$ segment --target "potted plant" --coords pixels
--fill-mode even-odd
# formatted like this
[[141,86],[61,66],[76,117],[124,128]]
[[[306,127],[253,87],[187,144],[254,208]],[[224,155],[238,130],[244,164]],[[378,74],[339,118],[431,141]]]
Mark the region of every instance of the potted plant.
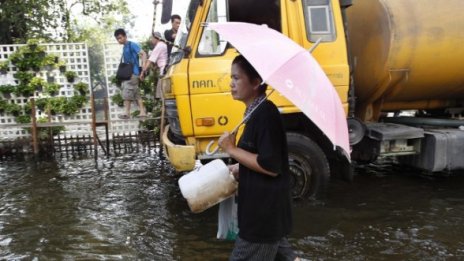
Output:
[[114,85],[119,88],[121,88],[121,82],[120,80],[115,77],[117,76],[113,76],[110,78],[110,82]]
[[17,116],[15,120],[17,123],[24,124],[31,123],[31,116],[29,115],[21,115]]
[[65,76],[67,80],[67,81],[71,83],[74,82],[74,81],[77,76],[77,74],[73,71],[67,71],[65,72]]
[[23,84],[28,84],[34,76],[32,73],[21,71],[19,71],[13,76],[17,79]]
[[35,90],[35,89],[32,85],[28,84],[19,84],[16,89],[16,93],[14,93],[18,96],[20,96],[27,97],[32,96]]
[[84,106],[83,105],[88,101],[88,98],[87,97],[78,95],[74,95],[74,96],[70,98],[71,102],[75,103],[79,109],[80,108]]
[[42,62],[42,64],[45,68],[46,70],[50,71],[54,69],[58,62],[58,58],[59,59],[56,55],[46,55]]
[[60,72],[63,73],[67,72],[66,71],[66,63],[63,61],[59,61],[57,64],[58,67]]
[[40,98],[35,101],[35,103],[36,107],[40,110],[44,112],[47,104],[48,104],[48,99],[44,98]]
[[53,83],[48,83],[50,84],[46,84],[44,89],[46,93],[47,93],[51,96],[55,96],[59,91],[61,87],[59,84]]
[[79,94],[84,96],[89,92],[89,88],[88,84],[83,82],[80,82],[74,85],[74,89],[79,92]]
[[6,112],[5,111],[8,104],[5,100],[0,100],[0,113]]
[[29,83],[31,89],[38,91],[42,91],[44,86],[46,85],[46,83],[43,79],[38,77],[33,77]]
[[3,61],[5,62],[1,62],[0,65],[0,74],[7,74],[9,67],[9,62],[7,61]]
[[0,87],[0,91],[5,99],[10,99],[11,97],[11,93],[15,92],[16,88],[16,86],[12,85],[1,85]]
[[37,39],[29,39],[27,42],[27,47],[31,50],[33,51],[37,49],[39,42]]
[[67,103],[67,101],[66,97],[55,97],[49,99],[49,103],[50,113],[53,115],[60,113],[63,113],[65,104]]
[[32,112],[32,108],[31,101],[29,101],[24,105],[23,110],[24,108],[24,113],[27,114],[31,114]]
[[111,101],[115,104],[120,107],[123,107],[124,105],[124,99],[123,99],[121,94],[119,93],[117,93],[111,97]]
[[67,101],[63,104],[63,110],[62,112],[66,115],[72,115],[76,113],[79,109],[79,107],[77,103],[74,100],[70,99],[69,100],[65,100]]
[[10,103],[6,105],[5,111],[8,113],[12,114],[14,116],[18,116],[21,112],[21,108],[22,110],[21,106],[15,103]]

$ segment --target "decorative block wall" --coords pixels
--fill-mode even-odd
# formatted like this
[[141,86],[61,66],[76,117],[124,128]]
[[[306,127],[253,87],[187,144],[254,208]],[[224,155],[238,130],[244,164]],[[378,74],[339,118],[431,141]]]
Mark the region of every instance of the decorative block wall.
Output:
[[[115,43],[107,43],[104,47],[105,70],[106,74],[107,89],[109,100],[109,115],[111,122],[111,128],[112,132],[124,132],[135,131],[139,129],[139,122],[135,120],[120,120],[117,115],[124,113],[124,109],[115,104],[111,102],[111,97],[116,94],[121,92],[121,88],[111,83],[111,79],[115,76],[121,58],[122,52],[122,45]],[[131,107],[131,111],[137,110],[138,108],[134,102]]]
[[[45,49],[46,53],[58,56],[60,60],[65,62],[68,71],[73,71],[77,73],[77,79],[72,83],[68,82],[64,74],[60,72],[58,68],[38,72],[34,72],[36,77],[40,77],[46,81],[52,79],[61,86],[59,94],[54,97],[72,97],[74,94],[74,84],[81,82],[87,83],[91,87],[88,49],[86,43],[63,43],[55,44],[41,44]],[[139,121],[135,120],[120,120],[117,116],[125,110],[111,102],[111,98],[115,93],[120,92],[119,88],[111,83],[110,79],[116,72],[122,52],[122,46],[116,43],[109,43],[104,46],[105,71],[107,83],[107,94],[109,102],[109,127],[110,132],[130,132],[139,130]],[[62,122],[66,124],[66,130],[64,134],[92,134],[91,125],[92,113],[89,101],[80,111],[71,116],[59,115],[52,115],[51,122]],[[19,137],[27,137],[31,135],[22,127],[18,127],[14,116],[4,112],[0,114],[0,140],[5,139],[13,139]],[[18,82],[13,76],[18,70],[10,64],[7,74],[0,74],[0,85],[12,84],[17,86]],[[0,62],[6,61],[10,55],[17,51],[22,45],[0,45]],[[1,97],[11,103],[16,103],[23,106],[28,100],[26,97],[21,97],[11,93],[11,97]],[[38,98],[44,97],[43,92],[35,92],[33,97]],[[46,116],[46,112],[37,110],[37,117]],[[98,132],[103,136],[104,128],[97,128]],[[133,110],[137,109],[134,103]]]

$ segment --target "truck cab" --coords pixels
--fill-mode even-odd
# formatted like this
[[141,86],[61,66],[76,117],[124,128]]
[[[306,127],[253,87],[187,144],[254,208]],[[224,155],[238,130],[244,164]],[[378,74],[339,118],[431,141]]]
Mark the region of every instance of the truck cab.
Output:
[[[165,113],[168,123],[163,129],[162,140],[167,156],[177,171],[187,171],[194,168],[196,159],[205,162],[218,158],[227,159],[228,155],[220,151],[211,155],[208,151],[217,144],[218,137],[226,131],[230,131],[241,121],[245,108],[243,104],[232,99],[230,92],[230,70],[232,59],[239,54],[233,47],[207,26],[211,22],[238,21],[266,25],[286,35],[307,50],[319,42],[312,54],[321,65],[340,97],[347,114],[350,75],[342,13],[342,7],[338,1],[322,0],[267,0],[259,1],[237,0],[192,0],[183,21],[170,58],[170,66],[161,84],[164,94]],[[269,98],[276,104],[280,111],[286,128],[289,148],[289,159],[292,178],[293,193],[295,197],[310,196],[316,195],[333,171],[337,171],[340,159],[325,136],[291,103],[275,91]]]

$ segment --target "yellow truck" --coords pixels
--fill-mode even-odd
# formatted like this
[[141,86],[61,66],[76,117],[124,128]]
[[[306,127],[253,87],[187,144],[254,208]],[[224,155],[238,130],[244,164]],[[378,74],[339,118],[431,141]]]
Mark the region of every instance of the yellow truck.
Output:
[[[464,50],[464,16],[460,15],[464,7],[464,1],[459,0],[197,0],[191,0],[175,42],[166,76],[160,81],[164,94],[165,113],[168,123],[163,130],[162,141],[171,164],[179,171],[190,171],[198,160],[205,162],[217,158],[227,159],[228,155],[221,152],[209,154],[210,147],[224,131],[230,131],[241,121],[244,110],[242,103],[233,100],[230,94],[230,64],[238,52],[206,25],[211,22],[239,21],[266,25],[286,35],[306,49],[315,48],[312,54],[320,64],[340,96],[348,121],[352,161],[359,163],[373,162],[379,157],[395,156],[401,163],[432,172],[455,170],[464,168]],[[317,195],[332,173],[350,178],[351,168],[332,148],[331,144],[295,106],[276,92],[269,97],[278,107],[287,130],[290,168],[292,175],[293,195],[297,197]],[[173,1],[165,0],[163,4],[163,17],[168,17]]]

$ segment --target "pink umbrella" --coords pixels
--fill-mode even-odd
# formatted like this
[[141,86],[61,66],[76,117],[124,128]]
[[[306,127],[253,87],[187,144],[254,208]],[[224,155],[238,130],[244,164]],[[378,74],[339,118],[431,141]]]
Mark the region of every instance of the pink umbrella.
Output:
[[349,159],[350,150],[346,117],[341,101],[333,86],[320,66],[311,54],[286,36],[266,26],[239,22],[229,22],[225,23],[209,23],[208,27],[214,30],[235,47],[256,69],[264,81],[278,91],[302,111],[328,138],[334,146],[338,146],[343,149],[345,156]]

